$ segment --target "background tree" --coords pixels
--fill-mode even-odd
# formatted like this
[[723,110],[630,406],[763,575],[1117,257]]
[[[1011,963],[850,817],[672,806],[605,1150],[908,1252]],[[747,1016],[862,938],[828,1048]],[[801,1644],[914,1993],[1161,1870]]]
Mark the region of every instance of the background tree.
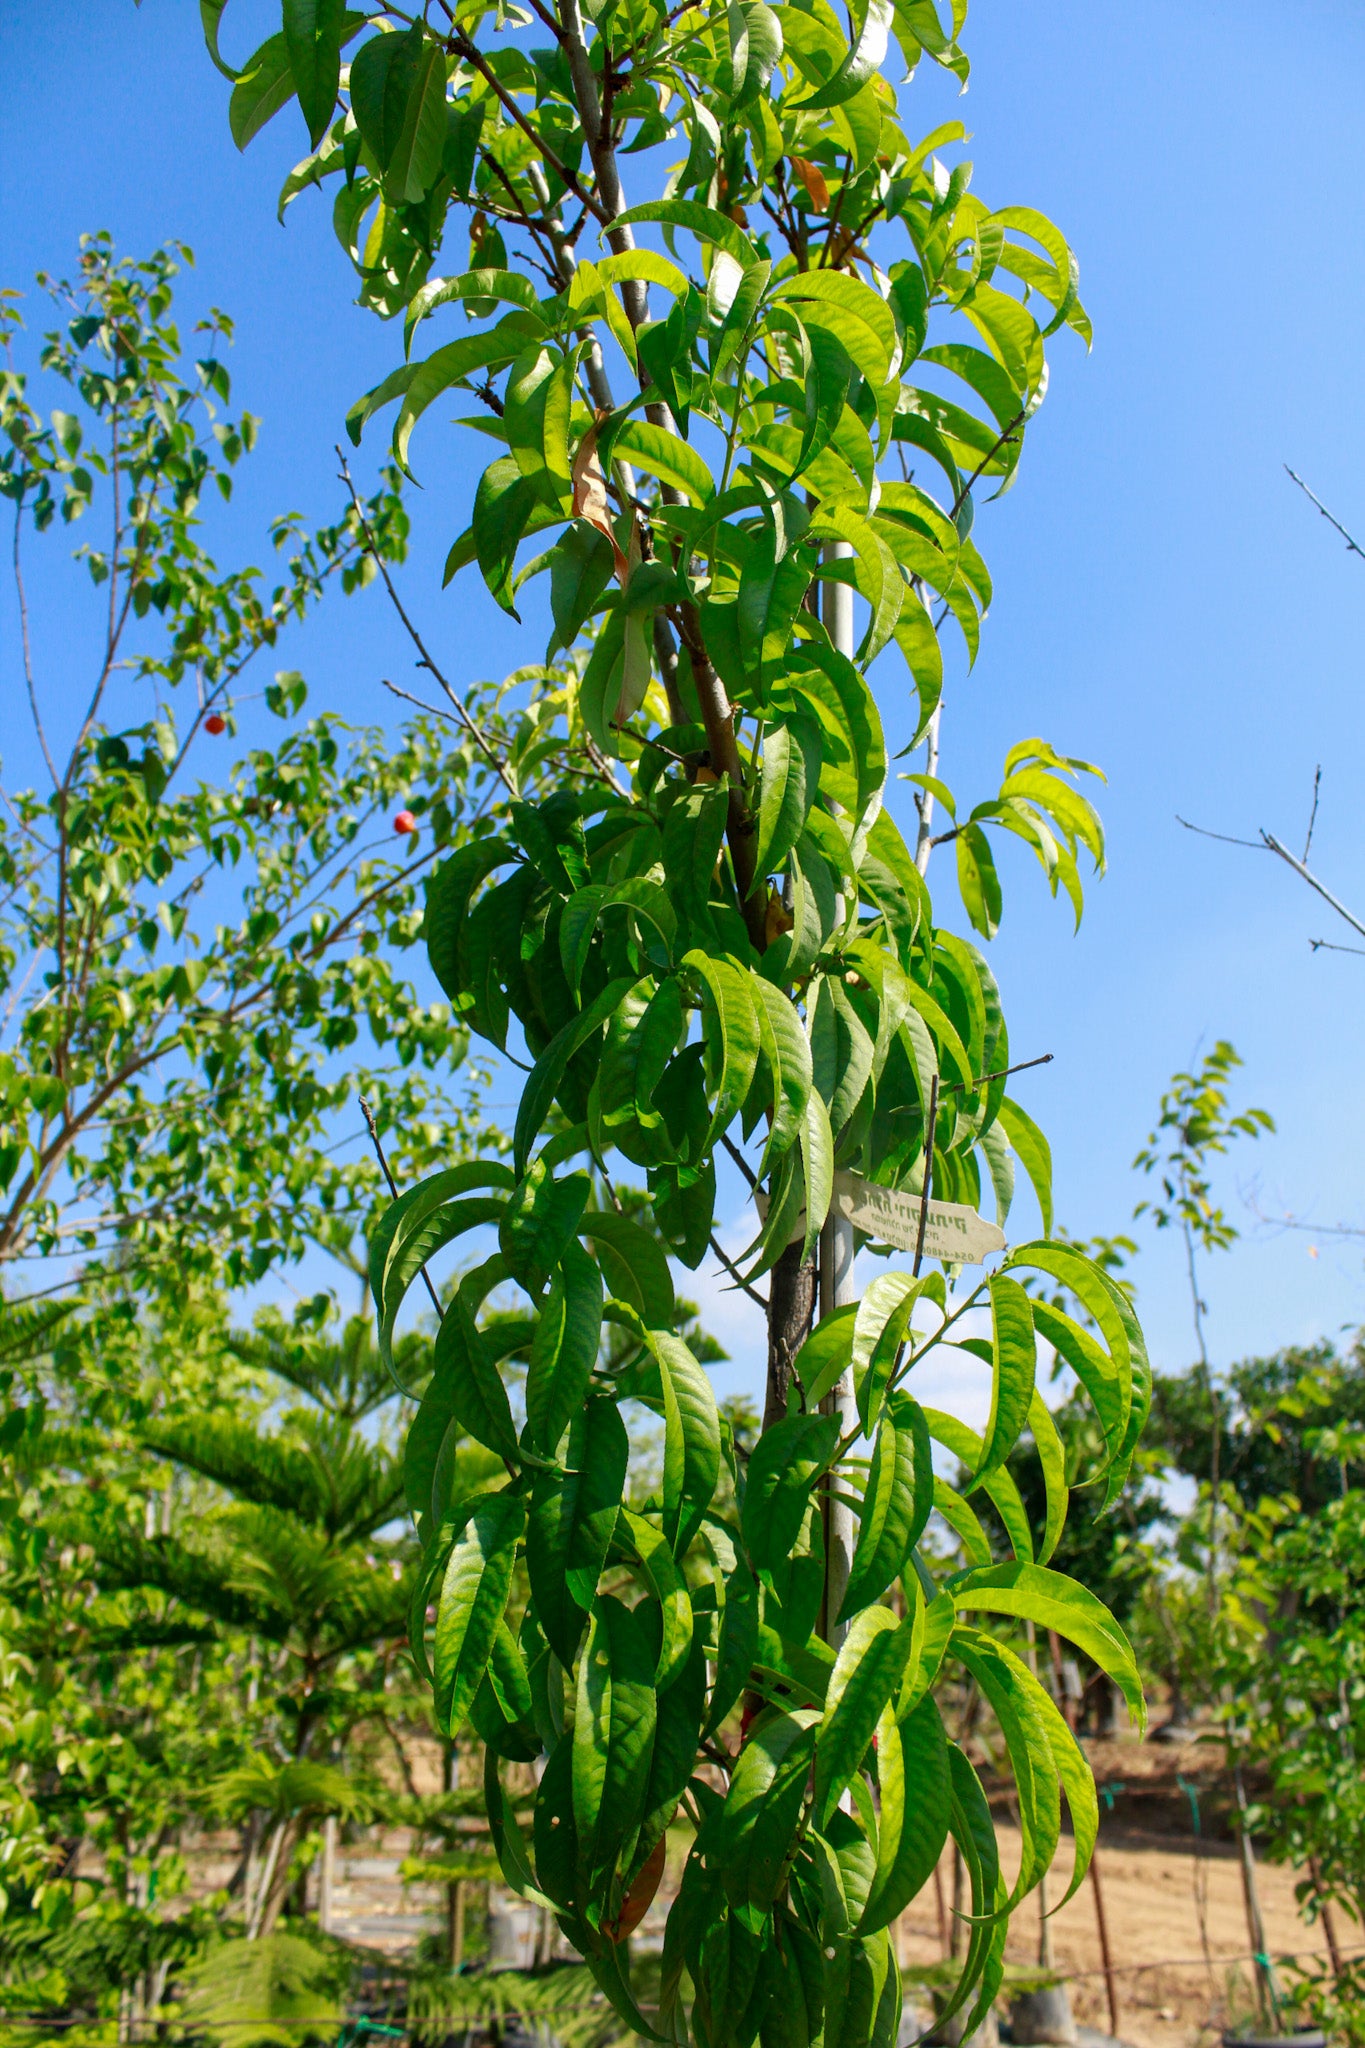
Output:
[[[1005,750],[1002,785],[963,816],[939,772],[940,626],[952,617],[974,655],[990,581],[970,530],[977,483],[1013,480],[1056,330],[1088,332],[1069,249],[1042,215],[975,199],[954,123],[913,143],[886,60],[893,27],[909,74],[924,53],[965,76],[957,33],[927,0],[871,8],[849,36],[824,6],[593,7],[336,12],[285,2],[279,30],[236,71],[219,48],[220,5],[205,9],[211,55],[232,78],[231,128],[243,146],[296,94],[313,150],[282,196],[336,179],[336,225],[377,312],[472,323],[356,403],[352,432],[397,401],[396,460],[433,402],[470,390],[496,443],[446,576],[471,563],[513,616],[529,575],[549,571],[553,642],[575,660],[566,736],[597,780],[499,806],[496,830],[441,865],[427,896],[432,964],[462,1018],[501,1047],[514,1017],[531,1060],[508,1166],[491,1159],[431,1177],[388,1211],[370,1245],[382,1347],[423,1262],[471,1229],[497,1225],[498,1253],[465,1277],[444,1315],[406,1462],[425,1554],[411,1647],[451,1735],[471,1712],[489,1750],[488,1811],[508,1881],[553,1910],[630,2026],[705,2041],[892,2040],[901,2001],[887,1930],[953,1833],[970,1868],[974,1919],[955,2007],[994,1998],[1008,1911],[1052,1860],[1064,1782],[1084,1874],[1095,1791],[1063,1720],[1022,1659],[967,1614],[1030,1615],[1081,1636],[1142,1709],[1127,1643],[1096,1602],[1036,1559],[1021,1527],[1012,1564],[994,1566],[972,1505],[931,1473],[932,1422],[905,1377],[978,1301],[990,1311],[994,1407],[971,1474],[986,1489],[1027,1422],[1047,1446],[1054,1544],[1067,1490],[1035,1384],[1037,1334],[1063,1349],[1099,1412],[1108,1493],[1122,1487],[1146,1410],[1148,1369],[1127,1300],[1082,1253],[1043,1240],[949,1306],[930,1196],[1009,1207],[1012,1138],[1051,1218],[1045,1143],[1004,1091],[1011,1055],[995,982],[980,952],[935,922],[923,877],[934,838],[953,842],[967,917],[989,939],[1002,909],[990,829],[1019,835],[1080,907],[1079,853],[1103,850],[1078,763],[1033,740]],[[768,1426],[743,1462],[676,1322],[668,1264],[612,1198],[611,1149],[642,1171],[669,1249],[694,1268],[713,1239],[717,1148],[737,1154],[765,1199],[743,1284],[770,1276]],[[1002,1885],[980,1784],[945,1732],[929,1691],[948,1647],[989,1695],[1017,1765],[1025,1860],[1013,1892]],[[889,753],[866,671],[894,639],[908,666],[925,763],[913,850],[885,807]],[[659,1883],[666,1829],[681,1810],[696,1834],[671,1914],[655,2017],[640,2011],[622,1944]],[[627,1504],[624,1405],[638,1400],[664,1423],[662,1485],[644,1513]],[[500,1287],[517,1286],[531,1362],[518,1415],[498,1370],[510,1333],[480,1315]],[[506,1481],[470,1496],[450,1481],[440,1447],[459,1428],[496,1453]],[[938,1582],[917,1547],[937,1498],[980,1565]],[[529,1843],[506,1813],[497,1758],[545,1758]],[[852,1299],[857,1225],[915,1258]],[[1082,1296],[1103,1337],[1026,1294],[1015,1275],[1042,1269]],[[455,217],[470,234],[466,271],[428,275]],[[674,135],[685,159],[661,184],[652,150]],[[645,203],[627,206],[623,162],[652,180]],[[550,544],[519,571],[520,542],[541,532]],[[819,1246],[823,1318],[809,1336]],[[739,1512],[717,1504],[724,1464]],[[653,223],[670,251],[636,245]]]
[[[392,742],[323,717],[302,721],[303,677],[279,672],[263,692],[285,730],[224,773],[212,756],[232,739],[253,667],[334,586],[354,589],[403,553],[406,521],[392,472],[372,500],[310,537],[292,514],[270,530],[283,578],[268,596],[254,567],[220,570],[205,545],[209,522],[255,438],[256,421],[228,409],[230,318],[219,311],[196,330],[203,353],[191,362],[171,313],[181,244],[134,263],[91,237],[74,283],[42,280],[62,320],[40,348],[40,377],[65,406],[40,416],[35,381],[12,363],[20,337],[15,294],[3,306],[11,366],[0,383],[0,487],[12,502],[23,672],[47,789],[10,793],[0,825],[0,990],[6,999],[0,1063],[0,1261],[65,1260],[26,1281],[41,1288],[116,1248],[120,1262],[191,1264],[243,1283],[316,1237],[353,1234],[379,1183],[370,1150],[334,1157],[337,1111],[367,1089],[407,1171],[435,1124],[459,1134],[475,1113],[436,1079],[459,1067],[464,1047],[443,1006],[419,1002],[398,963],[420,929],[419,877],[487,798],[488,765],[470,738],[421,717]],[[99,521],[102,533],[75,550],[78,566],[108,598],[105,624],[89,653],[89,694],[73,722],[46,688],[22,575],[30,540]],[[400,802],[422,829],[396,838],[390,820]],[[378,1059],[358,1066],[352,1048],[365,1038]]]

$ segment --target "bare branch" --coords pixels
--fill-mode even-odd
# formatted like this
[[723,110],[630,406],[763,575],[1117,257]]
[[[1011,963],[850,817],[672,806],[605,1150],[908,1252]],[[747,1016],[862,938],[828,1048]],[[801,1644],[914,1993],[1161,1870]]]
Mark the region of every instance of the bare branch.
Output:
[[1312,804],[1302,859],[1306,862],[1308,858],[1318,810],[1322,769],[1319,763],[1315,771]]
[[732,1278],[737,1289],[745,1293],[766,1315],[769,1307],[768,1299],[757,1291],[743,1276],[721,1247],[715,1235],[711,1234],[709,1238],[710,1248]]
[[22,501],[16,505],[12,554],[13,571],[20,617],[22,655],[27,694],[34,725],[44,759],[54,786],[59,780],[46,735],[37,700],[35,679],[33,670],[27,598],[21,563]]
[[1299,475],[1286,464],[1285,468],[1288,475],[1305,494],[1320,513],[1344,539],[1348,550],[1365,559],[1365,552],[1348,531],[1315,494]]
[[[369,1102],[362,1096],[358,1101],[377,1160],[391,1196],[396,1201],[399,1197],[399,1190],[389,1167]],[[443,1306],[425,1265],[419,1269],[439,1322],[444,1318]]]
[[1365,924],[1343,905],[1322,882],[1273,835],[1262,831],[1262,838],[1266,847],[1281,858],[1340,915],[1353,930],[1365,938]]
[[448,680],[433,660],[417,628],[407,614],[379,550],[342,450],[337,446],[336,451],[340,465],[340,476],[349,493],[369,551],[380,573],[391,601],[402,623],[419,652],[421,666],[425,667],[445,693],[460,720],[474,739],[514,800],[519,793],[503,762]]
[[1268,850],[1262,841],[1254,841],[1216,832],[1208,828],[1201,827],[1176,814],[1177,821],[1183,828],[1212,839],[1257,851]]

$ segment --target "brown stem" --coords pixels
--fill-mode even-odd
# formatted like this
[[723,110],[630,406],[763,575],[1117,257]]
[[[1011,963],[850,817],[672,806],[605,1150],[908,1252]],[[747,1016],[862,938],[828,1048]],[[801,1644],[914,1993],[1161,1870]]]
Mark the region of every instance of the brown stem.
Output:
[[811,1329],[816,1303],[816,1271],[814,1259],[802,1259],[803,1247],[799,1239],[785,1248],[773,1265],[770,1286],[767,1377],[763,1429],[767,1430],[787,1416],[794,1360]]

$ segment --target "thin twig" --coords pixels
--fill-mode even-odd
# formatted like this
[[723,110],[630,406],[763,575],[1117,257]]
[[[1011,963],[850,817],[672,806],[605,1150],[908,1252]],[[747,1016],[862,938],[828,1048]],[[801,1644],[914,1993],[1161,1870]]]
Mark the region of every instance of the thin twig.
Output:
[[1365,948],[1359,948],[1327,941],[1322,939],[1310,939],[1310,948],[1315,952],[1319,950],[1333,950],[1365,957]]
[[29,703],[39,743],[54,786],[58,785],[59,779],[54,760],[50,751],[38,703],[32,660],[28,606],[21,563],[22,499],[16,506],[12,554],[13,572],[19,609],[23,666]]
[[1302,858],[1306,862],[1308,858],[1318,810],[1322,770],[1320,763],[1315,770],[1312,805]]
[[747,1161],[728,1135],[722,1135],[722,1143],[743,1174],[751,1190],[757,1187],[758,1183],[757,1177]]
[[731,1276],[737,1287],[747,1295],[767,1314],[769,1307],[769,1300],[757,1291],[743,1276],[721,1247],[714,1234],[709,1237],[710,1248]]
[[431,705],[416,695],[400,687],[387,678],[381,678],[381,686],[396,696],[423,710],[427,715],[436,717],[458,725],[459,721],[453,713],[441,707]]
[[[1009,1067],[976,1077],[971,1081],[940,1085],[940,1095],[969,1089],[973,1093],[995,1080],[1051,1062],[1055,1056],[1049,1053]],[[893,1109],[888,1113],[893,1116],[916,1114],[916,1105],[910,1105]]]
[[961,1082],[950,1084],[940,1092],[955,1092],[969,1087],[972,1093],[995,1080],[1051,1062],[1055,1056],[1049,1053],[975,1078],[971,1083]]
[[338,445],[335,450],[340,464],[340,477],[348,491],[369,551],[380,573],[393,606],[419,653],[420,661],[444,691],[458,716],[476,742],[512,797],[517,798],[517,789],[501,759],[448,680],[433,660],[417,628],[406,612],[372,532],[343,452]]
[[1018,428],[1026,422],[1026,409],[1021,409],[1007,425],[995,442],[982,458],[966,482],[962,484],[954,500],[950,516],[954,521],[964,502],[985,469],[1003,447],[1013,439]]
[[1205,837],[1257,851],[1269,850],[1263,841],[1254,841],[1213,831],[1195,824],[1176,814],[1176,820],[1183,828]]
[[[376,1123],[368,1101],[361,1096],[359,1103],[379,1165],[393,1199],[399,1199],[399,1190],[389,1167],[377,1129]],[[439,1321],[443,1320],[444,1314],[443,1306],[425,1265],[419,1269]]]
[[457,33],[451,40],[455,52],[477,69],[513,121],[533,143],[538,153],[553,170],[568,190],[605,226],[610,226],[611,215],[581,184],[576,175],[550,147],[502,85],[477,47],[462,33]]
[[1342,524],[1321,501],[1299,475],[1286,464],[1286,472],[1305,494],[1323,516],[1345,540],[1348,550],[1365,559],[1365,551]]

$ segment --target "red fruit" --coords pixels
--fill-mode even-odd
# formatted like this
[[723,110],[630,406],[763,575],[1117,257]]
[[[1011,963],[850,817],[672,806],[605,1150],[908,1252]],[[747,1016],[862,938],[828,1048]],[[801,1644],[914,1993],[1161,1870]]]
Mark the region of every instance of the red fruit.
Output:
[[205,731],[215,737],[222,734],[226,729],[227,722],[221,714],[214,712],[208,715],[204,722]]
[[417,830],[417,822],[413,813],[407,809],[403,809],[394,817],[393,828],[398,835],[405,835],[413,833]]

